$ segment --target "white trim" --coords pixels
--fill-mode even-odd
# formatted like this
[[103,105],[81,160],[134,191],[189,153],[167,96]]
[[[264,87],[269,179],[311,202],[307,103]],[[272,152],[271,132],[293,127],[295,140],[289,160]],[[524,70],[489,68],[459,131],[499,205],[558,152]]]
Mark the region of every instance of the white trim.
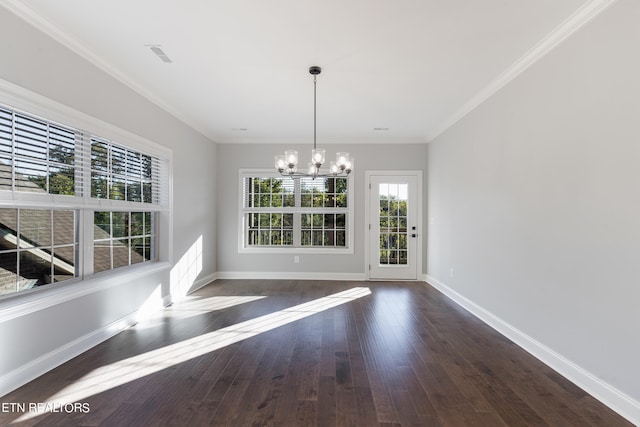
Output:
[[364,273],[338,273],[316,272],[255,272],[233,271],[223,271],[221,272],[217,272],[217,279],[255,279],[278,280],[325,280],[348,281],[366,281]]
[[123,330],[135,324],[135,317],[137,313],[133,313],[121,319],[63,345],[40,357],[31,361],[24,365],[5,374],[0,377],[0,397],[5,395],[86,351],[112,337]]
[[136,211],[167,212],[170,210],[168,206],[157,204],[119,200],[100,199],[87,197],[50,194],[46,193],[36,193],[7,190],[0,190],[0,204],[7,201],[11,205],[3,205],[3,207],[21,208],[42,208],[45,206],[49,209],[55,210],[64,209],[86,209],[102,211]]
[[170,294],[166,294],[168,295],[164,295],[161,300],[162,301],[162,305],[163,307],[167,307],[171,305],[172,303],[172,299]]
[[70,36],[61,29],[39,15],[22,1],[10,0],[4,0],[1,5],[25,21],[89,62],[148,100],[209,139],[215,140],[214,136],[210,135],[207,130],[202,128],[196,123],[191,121],[188,117],[153,93],[149,91],[132,79],[121,72],[97,54]]
[[[362,145],[374,145],[383,144],[387,145],[391,144],[395,145],[400,144],[426,144],[428,141],[424,138],[357,138],[353,139],[341,138],[322,138],[322,146],[343,145],[353,144]],[[282,145],[313,146],[313,139],[308,138],[296,139],[287,139],[289,138],[279,139],[267,138],[241,139],[228,138],[215,140],[217,144],[246,144],[269,145]]]
[[[354,199],[355,178],[352,173],[347,179],[347,208],[338,208],[338,210],[331,208],[305,208],[301,207],[281,208],[283,213],[301,214],[308,213],[346,213],[346,231],[347,247],[341,247],[276,246],[271,247],[263,246],[245,246],[245,214],[248,210],[244,206],[244,177],[268,177],[279,178],[283,176],[273,169],[248,169],[244,168],[239,169],[238,182],[238,253],[275,254],[319,254],[332,255],[353,254],[355,245],[355,235],[353,223],[355,216]],[[296,193],[296,204],[299,203],[299,193]],[[296,222],[294,222],[294,234],[296,231]]]
[[72,283],[62,282],[56,285],[48,285],[33,291],[26,291],[16,294],[6,294],[6,300],[0,299],[0,323],[4,322],[39,311],[97,292],[102,291],[120,285],[124,282],[135,282],[136,279],[161,272],[170,268],[170,264],[165,262],[150,262],[144,264],[129,266],[120,271],[116,269],[97,274],[89,279],[84,280],[78,279]]
[[429,275],[424,275],[425,281],[482,321],[518,345],[551,368],[556,371],[613,410],[634,424],[640,425],[640,403],[624,393],[574,363],[560,354],[524,333],[451,288],[444,283]]
[[192,293],[215,281],[218,277],[218,273],[216,272],[195,280],[193,284],[188,292],[188,294]]
[[[415,176],[417,183],[417,202],[416,223],[418,224],[416,248],[416,279],[410,280],[420,280],[422,273],[423,266],[422,262],[423,256],[422,252],[423,238],[427,230],[420,230],[423,225],[423,216],[422,212],[423,198],[423,170],[366,170],[364,187],[365,195],[364,246],[364,263],[363,267],[366,280],[379,280],[370,278],[369,261],[370,263],[370,235],[369,231],[370,217],[370,190],[369,185],[371,180],[371,176]],[[389,279],[379,279],[383,281]]]
[[311,254],[318,255],[330,255],[349,254],[353,254],[354,252],[353,248],[329,247],[313,247],[279,246],[277,247],[251,247],[239,248],[238,252],[243,253],[272,254],[270,255],[279,254],[294,254],[307,255]]
[[[398,140],[380,139],[374,139],[348,140],[349,143],[361,143],[365,144],[397,142],[408,143],[419,143],[430,142],[478,106],[496,92],[548,53],[559,44],[586,24],[615,2],[617,0],[590,0],[581,7],[546,36],[525,54],[483,89],[468,101],[465,105],[444,121],[429,134],[426,139],[416,138]],[[253,143],[282,143],[284,140],[262,139],[219,139],[197,124],[166,102],[147,90],[141,85],[123,74],[94,52],[39,15],[24,3],[16,0],[4,0],[3,6],[10,11],[15,14],[85,59],[181,121],[210,139],[220,143]],[[342,144],[344,140],[337,139],[324,141],[326,143]]]
[[426,138],[428,142],[432,141],[510,82],[546,55],[562,42],[573,34],[611,5],[617,0],[590,0],[581,7],[541,40],[526,53],[455,112],[434,129]]
[[172,159],[173,150],[133,133],[49,98],[0,78],[0,103],[24,113],[66,127],[73,127],[80,130],[120,144],[125,144],[128,148],[141,151],[145,154],[158,156],[167,159]]

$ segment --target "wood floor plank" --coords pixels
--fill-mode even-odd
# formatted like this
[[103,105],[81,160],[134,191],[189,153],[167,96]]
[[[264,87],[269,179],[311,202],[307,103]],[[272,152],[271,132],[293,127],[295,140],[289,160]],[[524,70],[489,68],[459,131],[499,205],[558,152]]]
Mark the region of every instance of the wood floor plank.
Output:
[[335,310],[329,310],[322,313],[323,322],[322,325],[322,336],[320,358],[319,375],[324,377],[329,376],[334,376],[335,372],[335,364],[334,327],[335,329],[334,320],[334,314]]
[[357,305],[361,309],[356,313],[357,323],[360,327],[360,340],[366,365],[368,380],[377,414],[378,422],[385,424],[392,424],[400,421],[389,390],[393,385],[394,376],[389,374],[396,368],[396,362],[387,350],[389,346],[382,322],[370,315],[374,307],[368,301]]
[[319,385],[317,409],[317,426],[335,426],[337,422],[337,405],[336,396],[335,377],[331,376],[320,376]]
[[[43,402],[71,386],[79,391],[78,401],[91,405],[88,413],[39,413],[13,424],[20,427],[33,426],[260,426],[396,426],[581,426],[628,427],[630,423],[425,283],[410,282],[366,282],[271,280],[218,280],[183,301],[138,324],[0,399],[1,403]],[[297,320],[282,324],[275,320],[287,309],[356,287],[368,287],[371,293],[329,308],[294,312]],[[239,324],[243,338],[221,346],[213,339],[221,331],[230,331]],[[23,413],[0,412],[0,425],[12,425]],[[212,333],[212,341],[191,355],[194,340]],[[260,324],[247,322],[259,318]]]
[[[277,381],[278,377],[283,370],[276,363],[280,355],[279,351],[282,347],[284,340],[289,337],[285,333],[271,331],[261,339],[265,340],[267,346],[259,361],[245,393],[242,399],[243,406],[253,408],[262,412],[267,417],[264,412],[268,412],[267,406],[274,401],[274,398],[272,386],[274,381]],[[239,411],[233,422],[239,425],[251,425],[256,413],[252,411]]]
[[266,384],[259,386],[255,383],[254,387],[258,388],[261,393],[261,397],[253,410],[247,412],[252,415],[250,425],[258,425],[262,426],[275,425],[276,410],[280,401],[281,401],[284,390],[288,385],[285,378],[287,374],[295,344],[294,336],[296,331],[293,326],[286,326],[281,329],[278,334],[281,340],[273,355],[273,360],[270,366],[265,372],[265,377]]
[[262,340],[251,338],[240,343],[242,357],[236,356],[230,363],[237,367],[237,372],[235,368],[231,369],[237,373],[232,374],[225,378],[224,385],[219,390],[221,393],[224,386],[228,385],[227,389],[222,396],[218,409],[211,420],[211,425],[233,425],[237,416],[241,411],[243,399],[245,395],[257,368],[266,348],[266,343]]

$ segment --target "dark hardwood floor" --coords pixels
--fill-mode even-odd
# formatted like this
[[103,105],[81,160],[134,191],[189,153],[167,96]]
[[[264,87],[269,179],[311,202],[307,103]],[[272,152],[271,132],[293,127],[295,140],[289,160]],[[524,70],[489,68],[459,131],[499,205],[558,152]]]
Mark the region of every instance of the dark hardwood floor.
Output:
[[[631,426],[625,420],[423,282],[343,282],[243,280],[218,280],[180,303],[122,333],[0,399],[0,404],[13,405],[12,410],[0,412],[0,425],[77,426],[503,426]],[[43,406],[29,413],[29,404],[48,404],[50,412]],[[76,406],[53,403],[58,400],[78,402]]]

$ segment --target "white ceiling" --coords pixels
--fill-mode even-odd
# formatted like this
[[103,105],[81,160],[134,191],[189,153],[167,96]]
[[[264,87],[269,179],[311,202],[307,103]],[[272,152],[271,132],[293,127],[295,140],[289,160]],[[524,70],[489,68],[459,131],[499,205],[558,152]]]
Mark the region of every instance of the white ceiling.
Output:
[[[313,80],[307,69],[314,64],[324,69],[318,78],[318,143],[342,140],[425,141],[435,136],[548,48],[586,20],[605,0],[325,0],[314,2],[302,0],[3,0],[3,4],[96,64],[194,128],[218,142],[294,140],[305,142],[313,137]],[[147,45],[159,45],[173,62],[166,64],[152,53]]]

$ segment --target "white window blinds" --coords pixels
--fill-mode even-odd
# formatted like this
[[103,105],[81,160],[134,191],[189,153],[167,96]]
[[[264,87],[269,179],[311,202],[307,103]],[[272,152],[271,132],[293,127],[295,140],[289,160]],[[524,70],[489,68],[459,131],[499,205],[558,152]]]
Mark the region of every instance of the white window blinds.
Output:
[[140,152],[80,130],[55,123],[5,107],[0,106],[0,190],[105,199],[159,205],[166,201],[167,185],[166,163],[159,157]]

